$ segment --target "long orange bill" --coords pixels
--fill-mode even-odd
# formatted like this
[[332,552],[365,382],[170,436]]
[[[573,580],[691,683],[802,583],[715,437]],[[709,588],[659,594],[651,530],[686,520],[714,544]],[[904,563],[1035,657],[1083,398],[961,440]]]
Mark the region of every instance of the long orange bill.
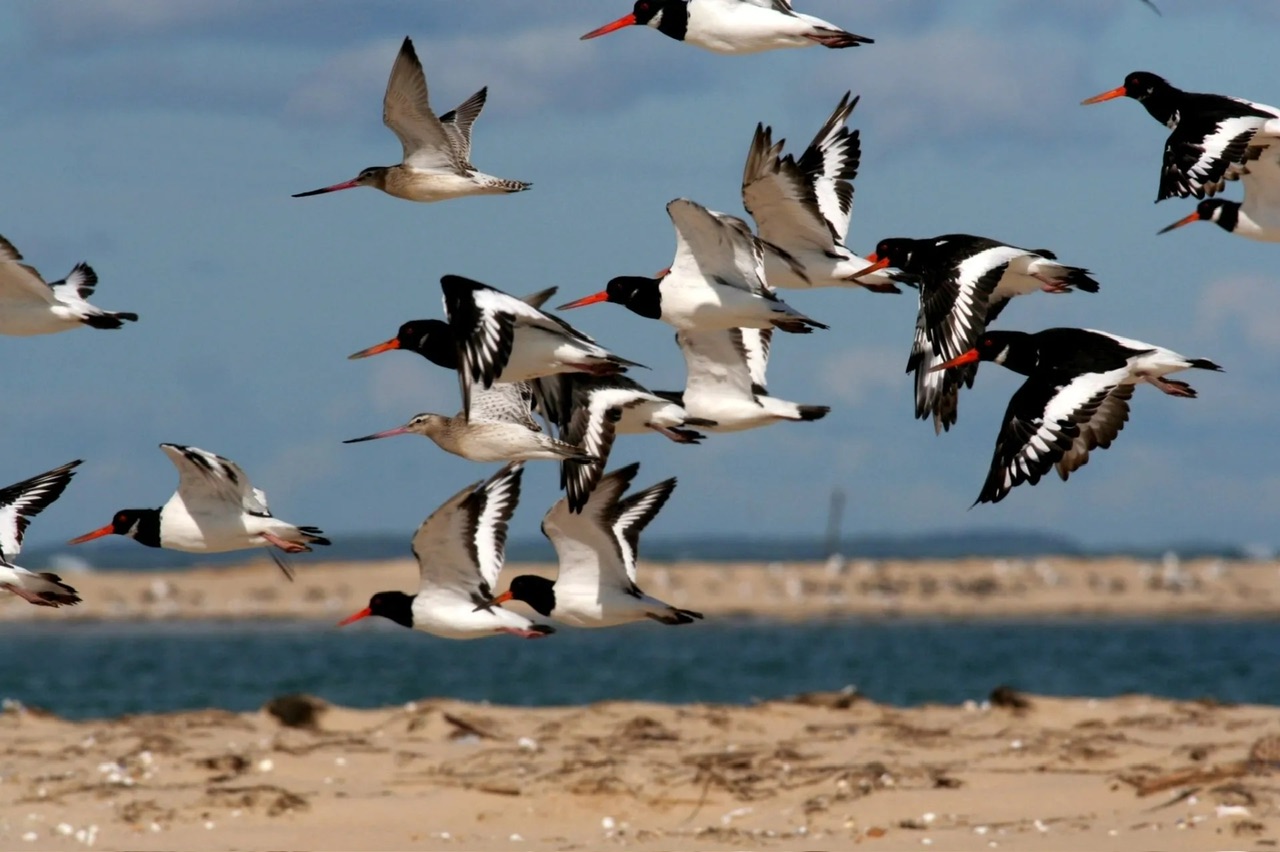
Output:
[[371,608],[366,608],[340,621],[337,626],[344,626],[373,615]]
[[512,593],[509,589],[497,597],[487,602],[481,603],[476,606],[472,611],[491,610],[493,606],[499,605],[514,598]]
[[1081,102],[1081,105],[1090,105],[1126,96],[1126,90],[1124,86],[1121,86],[1086,99]]
[[389,340],[359,351],[348,356],[349,360],[359,359],[401,348],[401,344],[397,338]]
[[855,280],[871,273],[889,267],[891,264],[888,258],[878,258],[873,253],[868,259],[872,261],[870,265],[854,274],[849,276],[849,280]]
[[341,183],[305,192],[294,194],[290,197],[298,198],[307,197],[327,193],[335,191],[349,189],[358,187],[362,185],[357,179],[353,179]]
[[609,296],[607,291],[602,291],[560,306],[556,310],[566,310],[585,306],[601,302],[608,301]]
[[114,526],[109,524],[103,527],[68,541],[69,545],[76,545],[114,533]]
[[1196,211],[1157,232],[1159,234],[1164,234],[1176,229],[1200,220],[1202,219],[1198,211]]
[[617,20],[596,29],[580,37],[580,40],[586,40],[605,35],[628,26],[635,25],[637,22],[634,14],[629,14]]
[[950,360],[930,368],[929,372],[935,372],[952,368],[979,361],[979,354],[977,349],[973,348],[958,356]]
[[408,429],[403,426],[352,439],[343,440],[343,444],[362,442],[405,434],[408,434]]

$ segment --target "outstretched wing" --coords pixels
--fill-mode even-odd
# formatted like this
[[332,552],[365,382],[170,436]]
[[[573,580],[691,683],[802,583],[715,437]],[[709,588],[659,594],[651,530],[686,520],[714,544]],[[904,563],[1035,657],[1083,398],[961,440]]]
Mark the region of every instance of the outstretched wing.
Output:
[[4,488],[0,490],[0,563],[11,562],[20,552],[25,532],[32,518],[39,514],[62,494],[74,473],[74,468],[81,464],[81,460],[75,460],[59,467]]
[[271,517],[265,494],[253,486],[247,475],[235,462],[208,451],[193,447],[165,443],[160,446],[177,469],[180,477],[177,492],[185,506],[192,512],[223,512],[230,506],[248,513],[265,517]]
[[419,563],[421,593],[432,595],[443,592],[459,594],[478,604],[490,601],[504,561],[508,523],[519,501],[523,463],[514,462],[507,465],[486,482],[476,483],[461,490],[432,513],[420,527],[413,538],[412,549]]
[[430,108],[428,89],[423,70],[410,38],[406,37],[393,65],[384,96],[383,122],[400,139],[403,150],[403,162],[415,169],[431,172],[460,174],[465,172],[465,158],[460,157],[453,139]]

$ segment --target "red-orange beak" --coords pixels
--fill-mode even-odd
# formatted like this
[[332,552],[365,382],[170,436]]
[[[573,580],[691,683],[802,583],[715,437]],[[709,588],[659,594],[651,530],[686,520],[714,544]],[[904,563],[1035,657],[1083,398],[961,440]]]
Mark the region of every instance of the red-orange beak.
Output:
[[636,25],[637,21],[634,14],[629,14],[617,20],[596,29],[580,37],[580,40],[586,40],[605,35],[628,26]]
[[69,545],[76,545],[114,533],[114,529],[113,525],[109,524],[108,525],[68,541]]
[[371,608],[365,608],[339,622],[337,626],[344,626],[373,615]]
[[653,277],[660,280],[664,278],[671,273],[671,267],[666,267],[656,273]]
[[1192,223],[1202,220],[1198,210],[1172,224],[1158,231],[1158,234],[1163,234]]
[[929,372],[935,372],[952,368],[979,361],[979,354],[977,349],[973,348],[958,356],[950,360],[930,368]]
[[1126,96],[1126,90],[1124,86],[1121,86],[1086,99],[1081,102],[1081,105],[1090,105]]
[[401,348],[402,347],[397,337],[392,339],[368,348],[356,352],[348,356],[349,360],[359,359]]
[[294,194],[291,197],[297,198],[306,197],[342,190],[354,188],[362,186],[358,179],[353,179],[341,183],[318,189],[300,193]]
[[609,300],[609,295],[607,291],[602,291],[560,306],[556,310],[566,310],[585,306]]
[[891,264],[888,258],[878,258],[874,252],[867,259],[871,261],[870,265],[849,277],[849,280],[855,280],[876,271],[889,267]]
[[508,589],[493,599],[492,604],[495,605],[499,605],[510,600],[514,599],[514,596],[510,589]]

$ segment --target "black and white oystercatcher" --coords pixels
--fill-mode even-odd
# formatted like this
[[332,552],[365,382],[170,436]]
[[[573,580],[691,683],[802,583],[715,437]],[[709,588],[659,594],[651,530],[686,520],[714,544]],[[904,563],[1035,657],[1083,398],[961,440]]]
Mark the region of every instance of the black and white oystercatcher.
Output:
[[1168,349],[1100,331],[1074,328],[1052,328],[1034,334],[1012,331],[993,331],[980,335],[973,348],[933,369],[943,371],[988,360],[1029,377],[1009,401],[986,480],[975,503],[1000,502],[1012,488],[1025,482],[1034,485],[1055,465],[1062,479],[1087,462],[1090,450],[1109,447],[1128,418],[1130,399],[1137,384],[1145,382],[1172,396],[1195,398],[1196,392],[1186,383],[1165,378],[1168,374],[1192,368],[1219,371],[1221,367],[1206,359],[1188,358]]
[[794,11],[790,0],[637,0],[631,13],[584,35],[580,39],[592,39],[629,26],[647,26],[679,41],[722,54],[747,54],[782,48],[822,46],[830,48],[854,47],[866,43],[873,43],[873,39],[848,32],[830,22]]
[[25,532],[32,519],[39,514],[62,494],[81,461],[75,460],[57,468],[0,489],[0,589],[14,594],[34,605],[52,607],[78,604],[81,600],[75,588],[63,582],[57,574],[46,572],[32,572],[13,563],[20,553]]

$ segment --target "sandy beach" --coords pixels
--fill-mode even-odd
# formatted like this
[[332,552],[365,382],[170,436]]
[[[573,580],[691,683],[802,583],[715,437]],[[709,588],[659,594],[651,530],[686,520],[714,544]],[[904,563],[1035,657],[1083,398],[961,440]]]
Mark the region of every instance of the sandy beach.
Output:
[[[13,704],[0,713],[0,849],[248,850],[253,849],[826,849],[1209,850],[1278,848],[1280,834],[1280,709],[1128,696],[1103,700],[995,694],[982,704],[896,708],[850,693],[821,693],[743,706],[607,702],[579,707],[519,708],[430,699],[373,711],[330,706],[313,699],[283,701],[253,714],[210,710],[73,723]],[[1269,563],[1044,560],[851,563],[844,565],[644,565],[639,576],[649,591],[714,618],[741,614],[767,618],[940,616],[949,618],[1122,617],[1273,617],[1280,594],[1280,569]],[[68,578],[85,598],[79,607],[49,611],[9,599],[0,604],[2,619],[338,618],[360,608],[374,590],[414,587],[416,564],[300,564],[296,583],[286,582],[269,563],[183,572],[78,574]],[[547,566],[510,566],[506,576]]]
[[[1069,616],[1154,617],[1173,615],[1228,617],[1273,617],[1280,609],[1280,564],[1269,562],[1096,560],[1043,558],[1026,560],[866,561],[827,564],[687,563],[672,565],[641,562],[638,576],[645,590],[677,605],[715,616],[754,616],[775,618],[936,616],[961,618]],[[297,579],[291,583],[266,559],[240,566],[165,572],[113,572],[70,574],[63,577],[80,591],[84,603],[57,611],[31,606],[11,595],[0,596],[0,620],[38,619],[339,618],[365,606],[371,594],[383,589],[417,590],[417,563],[411,560],[363,563],[325,563],[296,560]],[[555,566],[509,564],[504,570],[501,583],[522,572],[551,573]]]
[[1275,708],[1164,701],[1141,697],[1095,700],[1005,696],[1000,706],[894,708],[832,692],[742,707],[605,703],[575,708],[520,709],[430,700],[392,709],[362,711],[286,703],[276,714],[204,711],[75,724],[10,708],[0,718],[0,848],[11,849],[243,850],[248,849],[373,850],[418,849],[836,849],[1190,850],[1275,848],[1279,840],[1280,715]]

